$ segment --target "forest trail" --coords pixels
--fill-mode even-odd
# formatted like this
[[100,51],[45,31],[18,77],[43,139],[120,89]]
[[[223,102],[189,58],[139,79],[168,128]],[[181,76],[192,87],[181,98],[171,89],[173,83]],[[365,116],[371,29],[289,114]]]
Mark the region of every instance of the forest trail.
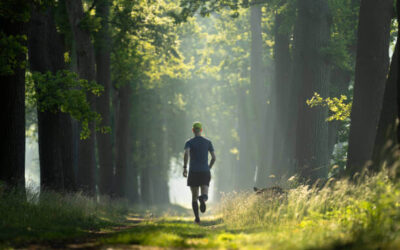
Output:
[[127,217],[126,223],[121,225],[97,231],[90,232],[84,237],[74,239],[36,244],[27,245],[25,249],[123,249],[166,249],[208,247],[212,247],[221,246],[220,242],[216,245],[217,241],[230,240],[231,237],[220,236],[225,233],[221,218],[216,218],[211,216],[203,218],[200,225],[195,224],[192,217],[169,217],[155,218],[133,215]]

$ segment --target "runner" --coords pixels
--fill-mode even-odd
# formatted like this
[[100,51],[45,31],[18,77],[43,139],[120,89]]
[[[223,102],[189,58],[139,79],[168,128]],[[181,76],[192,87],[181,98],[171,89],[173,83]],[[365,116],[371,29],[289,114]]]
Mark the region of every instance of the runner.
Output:
[[[184,149],[184,157],[183,176],[188,177],[187,184],[190,188],[192,193],[192,206],[195,217],[195,222],[200,223],[198,208],[198,204],[197,199],[200,203],[200,210],[203,214],[206,210],[206,205],[205,203],[208,199],[208,190],[211,177],[210,171],[216,159],[213,146],[211,141],[201,136],[202,126],[200,122],[195,122],[193,125],[192,130],[194,134],[194,137],[186,142]],[[190,161],[189,176],[187,170],[187,166],[189,155],[190,153]],[[209,165],[208,162],[208,153],[209,151],[212,157]],[[199,197],[199,189],[201,189],[201,194]]]

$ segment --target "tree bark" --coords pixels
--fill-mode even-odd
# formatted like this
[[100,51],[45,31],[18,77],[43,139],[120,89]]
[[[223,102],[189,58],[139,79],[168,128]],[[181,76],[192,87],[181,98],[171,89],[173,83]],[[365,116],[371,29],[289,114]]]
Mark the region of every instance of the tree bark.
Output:
[[264,155],[269,153],[266,149],[268,135],[269,129],[266,122],[267,97],[266,92],[264,68],[261,22],[262,12],[261,10],[262,4],[255,4],[250,7],[251,15],[250,19],[251,29],[251,51],[250,53],[251,65],[250,82],[251,80],[250,91],[252,99],[253,111],[252,127],[255,134],[256,147],[254,148],[256,156],[257,172],[256,181],[257,185],[265,185],[267,176],[267,166]]
[[[396,66],[397,72],[397,92],[396,90],[397,96],[397,122],[399,122],[400,120],[400,74],[400,64],[398,61],[397,64],[397,68]],[[397,18],[398,28],[397,27],[398,32],[397,37],[400,37],[400,0],[397,0],[396,5]],[[400,143],[400,123],[397,123],[397,142]],[[398,50],[397,55],[399,61],[400,54],[399,56],[399,54],[400,52],[398,47],[400,46],[399,44],[399,40],[397,40],[397,46]]]
[[[101,28],[95,37],[95,49],[97,70],[96,81],[104,87],[104,92],[101,96],[97,98],[97,111],[102,115],[102,126],[111,126],[110,119],[110,91],[111,83],[110,60],[110,39],[108,23],[109,15],[109,0],[102,0],[97,3],[96,10],[96,16],[101,17]],[[97,132],[97,140],[99,160],[99,173],[100,177],[99,190],[101,194],[112,195],[113,165],[111,135],[110,133],[105,133]]]
[[[68,114],[63,114],[59,110],[56,114],[52,111],[44,111],[38,110],[39,155],[40,161],[41,190],[51,189],[57,191],[73,191],[75,185],[72,158],[72,128],[71,119]],[[57,71],[65,68],[64,61],[64,50],[63,41],[61,37],[57,32],[51,9],[43,10],[37,10],[35,6],[32,6],[31,18],[29,28],[28,40],[30,69],[42,73],[49,71],[55,74]],[[42,101],[38,99],[38,105]]]
[[235,179],[235,186],[237,190],[246,189],[251,189],[254,185],[254,179],[256,167],[256,156],[254,150],[255,144],[255,140],[252,134],[252,127],[253,125],[251,121],[252,106],[250,98],[245,89],[242,88],[238,90],[239,99],[238,110],[238,123],[239,131],[238,131],[240,140],[239,149],[239,161],[237,172]]
[[287,153],[287,146],[283,143],[288,140],[286,132],[285,134],[288,119],[290,115],[290,110],[288,110],[288,104],[290,89],[290,73],[291,63],[289,47],[290,43],[290,36],[289,32],[282,31],[283,14],[277,13],[275,17],[275,23],[274,34],[275,40],[274,49],[275,71],[275,75],[273,85],[271,98],[272,100],[272,109],[275,110],[273,130],[273,146],[271,150],[273,149],[271,169],[270,173],[278,180],[290,174],[290,172],[286,163]]
[[[0,81],[2,84],[2,89],[0,92],[1,105],[5,114],[6,119],[0,123],[1,146],[0,153],[0,181],[5,183],[9,188],[21,188],[23,191],[25,187],[25,68],[21,65],[27,60],[24,51],[19,51],[15,58],[17,64],[12,73],[8,74],[0,74]],[[20,36],[25,34],[24,22],[20,20],[11,20],[3,16],[0,12],[0,32],[7,36]],[[27,10],[27,3],[24,1],[19,0],[12,3],[13,11],[21,13]]]
[[393,153],[398,150],[399,142],[397,139],[397,128],[396,124],[398,109],[397,102],[398,96],[397,91],[398,72],[400,43],[397,41],[395,50],[393,54],[390,70],[389,77],[386,84],[383,100],[382,109],[380,115],[373,151],[373,164],[371,169],[378,172],[385,161],[390,167],[397,157]]
[[[95,72],[95,62],[93,45],[92,45],[89,31],[82,28],[80,24],[84,16],[83,8],[81,0],[66,0],[66,4],[68,16],[76,46],[76,52],[78,73],[80,78],[90,81],[95,80],[96,73]],[[94,195],[95,191],[95,170],[96,166],[95,151],[95,126],[94,122],[90,122],[89,127],[91,134],[87,139],[79,141],[78,152],[78,175],[77,179],[78,183],[78,188],[89,195]],[[95,110],[95,96],[88,92],[87,97],[92,109]]]
[[350,176],[357,172],[361,171],[366,164],[369,165],[372,158],[375,136],[376,138],[379,115],[382,105],[382,101],[388,68],[389,59],[388,54],[389,45],[390,25],[393,9],[393,1],[389,0],[380,1],[366,0],[362,0],[360,7],[356,63],[354,93],[351,120],[349,141],[348,158],[346,170],[346,174]]
[[127,178],[126,177],[127,172],[129,155],[130,151],[129,146],[130,133],[129,128],[130,128],[131,106],[131,86],[127,84],[120,87],[118,91],[119,105],[119,109],[118,118],[116,126],[116,169],[115,173],[116,187],[116,196],[121,197],[125,197],[125,190]]
[[327,108],[311,108],[306,104],[306,100],[311,98],[315,91],[325,98],[328,94],[329,78],[329,68],[320,51],[323,48],[327,45],[329,38],[329,25],[328,21],[329,9],[327,1],[300,0],[298,3],[297,32],[295,34],[294,55],[295,65],[294,80],[298,86],[298,110],[296,134],[296,149],[297,171],[302,178],[313,180],[320,178],[326,177],[329,163],[328,144],[328,126],[325,120],[327,116]]

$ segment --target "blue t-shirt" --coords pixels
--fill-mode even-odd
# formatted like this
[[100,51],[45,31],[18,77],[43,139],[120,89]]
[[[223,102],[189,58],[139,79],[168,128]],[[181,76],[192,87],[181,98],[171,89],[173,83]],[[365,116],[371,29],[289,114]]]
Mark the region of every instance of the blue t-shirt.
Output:
[[190,150],[190,166],[189,171],[194,172],[201,172],[210,171],[208,163],[208,152],[214,152],[214,149],[212,144],[211,141],[201,136],[195,136],[195,137],[187,141],[184,148],[185,150],[189,148]]

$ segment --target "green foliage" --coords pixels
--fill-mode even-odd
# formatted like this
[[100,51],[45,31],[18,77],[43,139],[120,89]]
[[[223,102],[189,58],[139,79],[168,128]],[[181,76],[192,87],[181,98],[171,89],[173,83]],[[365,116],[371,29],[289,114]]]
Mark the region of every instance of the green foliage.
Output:
[[24,44],[26,43],[27,37],[24,35],[17,35],[15,36],[11,35],[7,35],[0,31],[0,75],[12,75],[15,69],[20,68],[24,69],[26,65],[26,61],[24,60],[21,61],[21,54],[27,54],[27,48]]
[[326,61],[342,70],[353,71],[355,62],[356,33],[358,26],[358,21],[359,5],[357,1],[349,0],[328,0],[332,20],[331,27],[331,38],[329,43],[321,52],[325,57]]
[[[66,70],[62,70],[54,74],[49,71],[43,74],[39,72],[35,72],[27,75],[27,83],[26,87],[27,91],[27,100],[30,105],[37,104],[38,110],[42,112],[46,111],[51,112],[63,112],[68,113],[75,119],[82,123],[81,139],[85,139],[89,137],[91,132],[89,128],[89,122],[94,121],[99,125],[101,121],[101,116],[93,110],[87,98],[88,93],[98,96],[102,93],[103,87],[94,82],[89,82],[83,79],[79,79],[76,73]],[[96,129],[106,133],[110,129],[106,127],[100,127]]]
[[193,17],[197,13],[204,17],[209,17],[213,12],[217,12],[223,10],[231,10],[230,17],[237,18],[240,14],[238,10],[243,7],[246,8],[250,6],[250,0],[244,0],[243,1],[237,0],[213,0],[209,1],[195,0],[180,0],[180,13],[172,12],[169,14],[176,19],[177,22],[182,22],[187,21],[189,17]]
[[51,192],[41,192],[40,196],[30,190],[27,194],[27,200],[13,192],[9,193],[2,192],[0,187],[0,214],[1,218],[0,225],[0,248],[25,245],[31,242],[47,242],[50,240],[59,240],[71,239],[84,236],[88,234],[90,230],[100,230],[101,228],[113,226],[124,221],[125,216],[128,212],[128,204],[124,201],[113,201],[103,196],[98,203],[94,198],[90,198],[79,194],[67,194],[63,195]]
[[[8,20],[12,22],[28,22],[30,17],[30,3],[24,0],[4,0],[0,1],[0,17],[4,19]],[[32,2],[41,2],[36,0]]]
[[85,12],[85,13],[84,17],[80,20],[79,27],[90,32],[90,33],[97,32],[98,32],[101,27],[101,18],[96,16],[95,17],[95,12],[92,8],[92,10]]
[[308,105],[312,108],[313,107],[328,107],[330,111],[331,115],[325,120],[330,121],[336,120],[341,121],[348,119],[349,119],[351,111],[352,103],[345,103],[346,100],[347,102],[347,97],[345,95],[341,95],[340,99],[336,97],[330,98],[330,97],[323,99],[318,93],[314,93],[314,96],[310,99],[306,101],[307,105]]
[[[0,75],[10,75],[14,74],[14,70],[18,68],[25,69],[26,63],[25,56],[27,52],[26,42],[27,38],[25,35],[9,35],[0,30]],[[29,21],[30,15],[30,5],[28,1],[14,0],[4,0],[0,2],[0,18],[1,22],[7,21],[13,23],[25,23]]]

